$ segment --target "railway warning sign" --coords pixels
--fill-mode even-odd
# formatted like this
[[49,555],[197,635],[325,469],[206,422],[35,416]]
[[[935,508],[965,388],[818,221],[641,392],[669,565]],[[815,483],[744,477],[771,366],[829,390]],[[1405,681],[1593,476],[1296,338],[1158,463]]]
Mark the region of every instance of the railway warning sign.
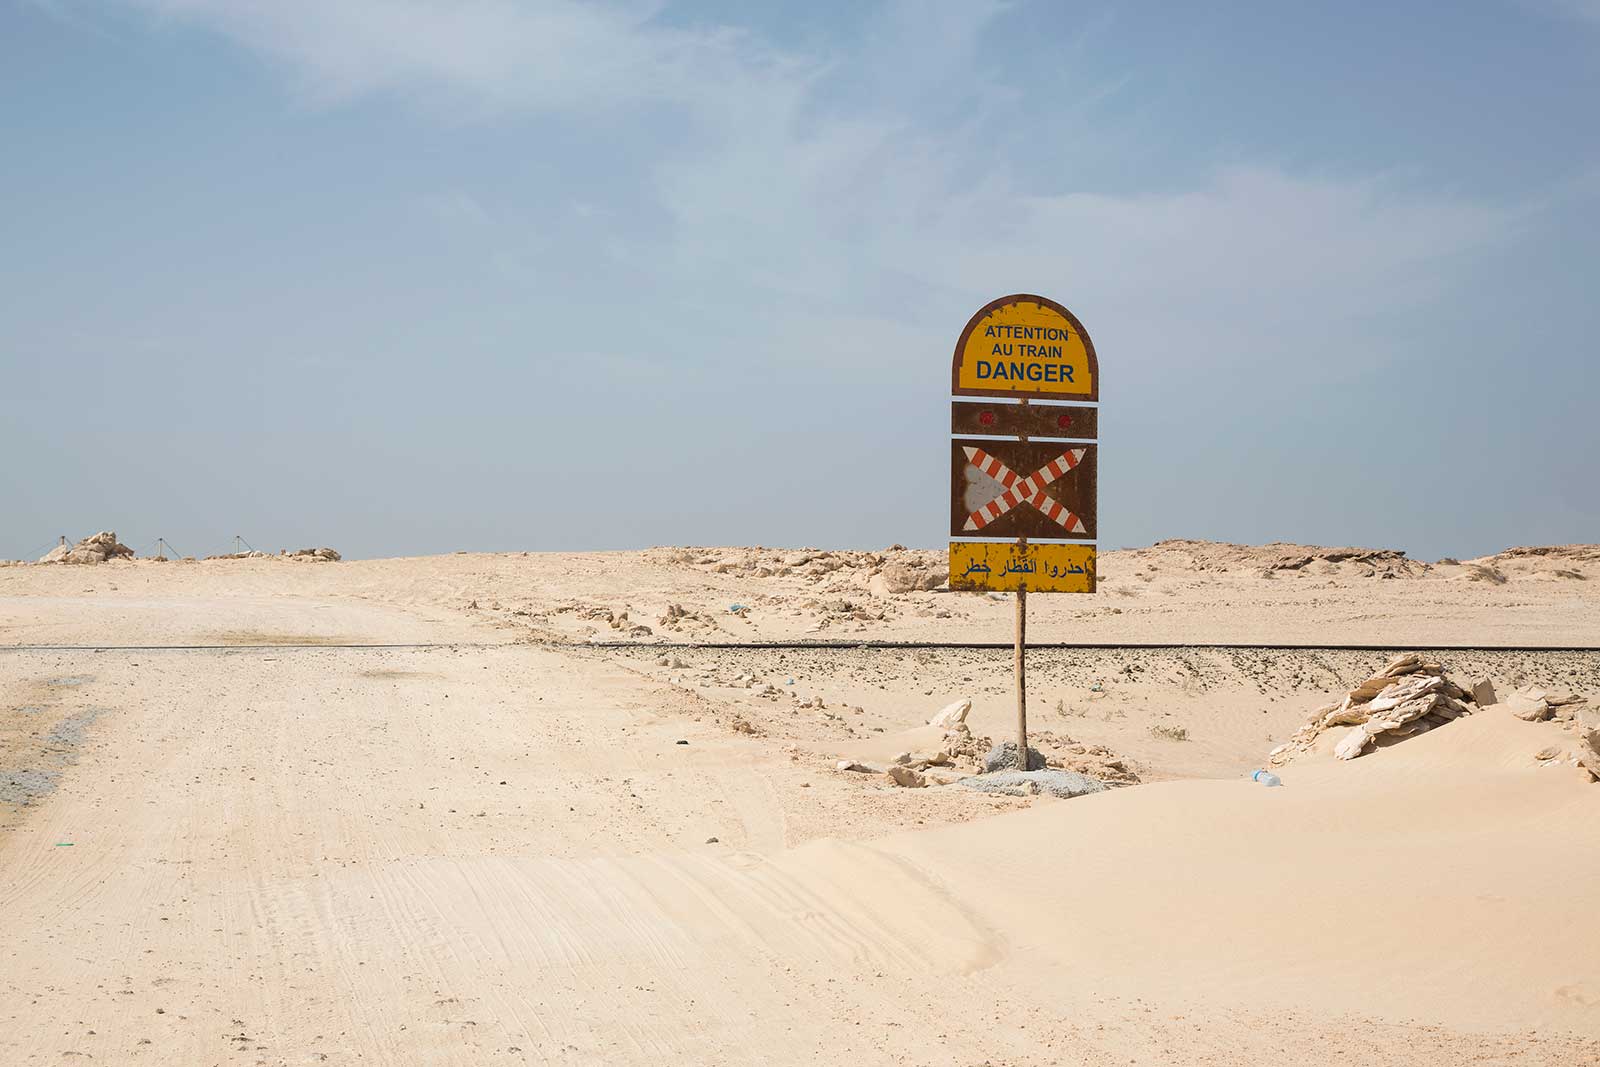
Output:
[[952,376],[952,392],[957,395],[1048,397],[1097,401],[1098,397],[1098,364],[1092,343],[1075,316],[1062,305],[1041,296],[1020,294],[1001,298],[985,306],[968,322],[957,343]]
[[1094,593],[1096,586],[1096,530],[1099,370],[1093,343],[1077,318],[1063,306],[1040,295],[1018,294],[994,300],[971,317],[957,340],[952,362],[952,393],[957,397],[990,397],[986,400],[955,399],[952,403],[949,578],[950,589],[1015,593],[1016,759],[1021,770],[1028,754],[1025,674],[1026,600],[1028,592]]
[[952,589],[1081,593],[1093,591],[1095,580],[1095,550],[1084,545],[959,542],[951,544],[950,585]]
[[959,438],[952,440],[950,537],[974,537],[1091,540],[1095,538],[1096,444],[1061,441],[1031,442]]
[[[1077,318],[1063,306],[1040,295],[1020,294],[996,299],[973,315],[960,335],[953,354],[950,471],[950,583],[952,588],[1026,592],[1095,592],[1094,546],[1097,536],[1098,364],[1092,341]],[[969,542],[998,540],[1010,542],[1004,560]],[[1044,542],[1078,542],[1070,559],[1044,550]],[[991,400],[960,399],[973,396],[992,396]]]

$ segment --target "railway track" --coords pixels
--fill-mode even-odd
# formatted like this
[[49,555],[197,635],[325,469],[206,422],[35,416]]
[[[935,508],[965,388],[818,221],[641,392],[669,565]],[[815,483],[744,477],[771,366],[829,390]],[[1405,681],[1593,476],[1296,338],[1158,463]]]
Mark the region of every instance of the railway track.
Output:
[[[649,642],[552,642],[277,643],[261,644],[36,644],[0,645],[0,653],[47,652],[227,652],[381,650],[472,650],[517,647],[584,650],[665,651],[717,650],[722,651],[809,651],[1012,650],[1010,641],[980,642],[855,640],[847,641]],[[1546,653],[1600,653],[1600,645],[1477,645],[1417,643],[1405,644],[1347,644],[1163,642],[1028,642],[1029,650],[1341,652]]]

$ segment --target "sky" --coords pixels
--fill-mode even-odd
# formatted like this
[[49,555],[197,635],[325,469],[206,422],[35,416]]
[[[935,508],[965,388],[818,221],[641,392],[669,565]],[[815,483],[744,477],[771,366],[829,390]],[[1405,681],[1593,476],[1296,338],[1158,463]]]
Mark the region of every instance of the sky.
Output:
[[1101,370],[1099,544],[1110,549],[1173,537],[1369,545],[1466,558],[1512,545],[1600,541],[1600,283],[1600,1],[1317,3],[817,2],[797,4],[455,0],[0,0],[0,558],[24,558],[104,528],[141,551],[160,537],[187,554],[328,544],[351,556],[701,544],[850,547],[941,546],[947,538],[949,361],[958,332],[977,308],[1008,292],[1044,293],[1073,310],[1094,340]]

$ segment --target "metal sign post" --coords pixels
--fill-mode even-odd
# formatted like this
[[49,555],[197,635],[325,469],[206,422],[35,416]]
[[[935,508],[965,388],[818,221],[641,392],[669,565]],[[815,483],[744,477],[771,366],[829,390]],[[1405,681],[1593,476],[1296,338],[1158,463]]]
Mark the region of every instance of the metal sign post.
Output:
[[1098,364],[1092,342],[1074,315],[1061,305],[1039,295],[1019,294],[992,301],[970,319],[957,342],[952,365],[952,392],[958,397],[996,398],[979,402],[957,399],[952,402],[951,524],[949,555],[951,589],[1016,592],[1014,668],[1016,681],[1018,767],[1027,767],[1026,666],[1026,602],[1028,591],[1094,593],[1096,584]]
[[[1019,770],[1028,770],[1028,755],[1025,651],[1026,645],[1026,609],[1027,587],[1025,582],[1020,584],[1015,594],[1015,621],[1014,670],[1017,710],[1016,739]],[[1017,542],[1019,552],[1026,553],[1027,537],[1021,536]],[[1029,439],[1025,430],[1019,434],[1019,443],[1027,446]],[[1017,401],[1019,406],[1025,408],[1029,403],[1028,397],[1024,396]]]

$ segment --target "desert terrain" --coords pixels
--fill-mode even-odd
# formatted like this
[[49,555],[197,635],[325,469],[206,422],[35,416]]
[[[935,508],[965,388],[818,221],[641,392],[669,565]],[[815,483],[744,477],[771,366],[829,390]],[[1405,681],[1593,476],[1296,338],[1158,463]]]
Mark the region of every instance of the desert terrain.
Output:
[[[1600,786],[1582,764],[1585,718],[1600,705],[1600,548],[1514,549],[1477,560],[1422,563],[1385,550],[1174,542],[1102,554],[1097,595],[1030,597],[1030,737],[1053,766],[1109,786],[1072,799],[969,788],[990,741],[1012,736],[1011,597],[944,591],[942,552],[721,548],[339,560],[314,556],[0,566],[0,1063],[310,1063],[1600,1064]],[[1334,758],[1353,690],[1410,652],[1434,709],[1348,760]],[[929,720],[964,700],[961,746]],[[1277,749],[1281,789],[1249,780]],[[1330,708],[1339,728],[1295,736]],[[1535,693],[1539,714],[1507,711]],[[1496,702],[1468,695],[1486,680]]]

